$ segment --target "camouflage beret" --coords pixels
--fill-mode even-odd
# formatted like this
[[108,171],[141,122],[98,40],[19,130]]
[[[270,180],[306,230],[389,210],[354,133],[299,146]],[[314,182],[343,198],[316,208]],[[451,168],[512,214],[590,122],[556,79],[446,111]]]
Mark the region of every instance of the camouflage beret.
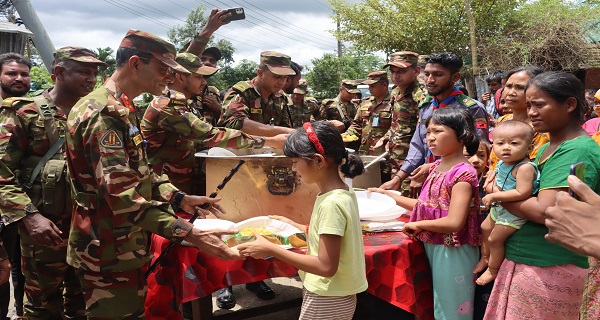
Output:
[[176,50],[174,45],[155,35],[140,30],[130,29],[120,43],[119,47],[127,48],[151,54],[157,59],[174,70],[181,73],[188,74],[191,73],[176,62],[175,59]]
[[96,54],[92,51],[86,48],[80,47],[67,46],[57,49],[54,53],[54,60],[53,64],[57,64],[64,61],[71,60],[84,63],[97,64],[95,65],[109,66],[104,61],[98,60]]
[[384,80],[389,82],[387,74],[387,72],[383,71],[376,71],[368,74],[368,79],[362,82],[364,84],[370,85],[378,82]]
[[271,51],[265,51],[260,54],[260,65],[266,65],[271,72],[277,75],[282,75],[289,76],[296,75],[296,73],[290,66],[291,62],[291,58],[288,56],[277,52]]
[[402,68],[406,68],[410,66],[418,63],[419,58],[419,54],[409,51],[400,51],[402,52],[397,52],[390,55],[388,63],[384,65],[384,69],[390,66],[394,66]]
[[294,94],[300,94],[304,95],[308,92],[304,89],[299,87],[296,87],[293,91]]
[[216,73],[219,69],[203,65],[199,57],[191,53],[178,53],[176,56],[176,62],[187,70],[191,73],[199,74],[205,76],[210,76]]
[[358,84],[355,81],[351,80],[342,80],[342,82],[341,87],[343,88],[350,93],[360,93],[360,90],[356,88]]
[[217,61],[221,59],[222,58],[222,54],[219,48],[215,47],[208,47],[203,51],[202,55],[210,55],[214,57]]

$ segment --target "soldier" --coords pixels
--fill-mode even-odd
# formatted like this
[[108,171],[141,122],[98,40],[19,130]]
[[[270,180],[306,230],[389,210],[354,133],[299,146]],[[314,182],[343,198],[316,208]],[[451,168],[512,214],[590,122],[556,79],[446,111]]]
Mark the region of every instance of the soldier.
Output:
[[[357,83],[352,80],[343,80],[339,89],[339,94],[336,98],[323,100],[320,110],[320,119],[325,120],[336,120],[344,122],[349,126],[356,115],[357,107],[352,101],[360,91],[357,87]],[[357,104],[360,105],[360,100]]]
[[[453,53],[445,52],[430,55],[426,65],[425,72],[427,89],[429,93],[421,103],[419,107],[419,122],[410,143],[410,147],[404,162],[396,173],[392,176],[391,180],[383,184],[380,188],[397,190],[402,182],[411,175],[411,179],[416,181],[423,180],[427,176],[429,165],[436,159],[428,151],[426,140],[426,131],[425,122],[436,108],[453,107],[465,108],[473,115],[479,137],[487,141],[489,124],[487,112],[481,103],[465,95],[453,85],[460,79],[460,70],[463,64],[462,59]],[[418,196],[419,186],[411,187],[411,196]],[[425,162],[428,166],[422,166]]]
[[288,106],[291,115],[292,121],[292,126],[295,128],[301,127],[305,122],[315,121],[315,114],[319,113],[315,104],[305,99],[306,92],[303,88],[299,87],[293,90],[293,92],[290,97],[292,104]]
[[23,260],[22,265],[26,283],[25,288],[27,299],[25,306],[25,313],[28,319],[60,318],[62,314],[71,319],[79,318],[84,319],[85,306],[80,285],[73,268],[66,263],[67,242],[71,219],[72,202],[67,189],[66,162],[63,153],[64,131],[67,115],[76,101],[93,90],[99,66],[107,66],[104,62],[98,60],[92,51],[79,47],[64,47],[54,52],[53,75],[55,85],[32,99],[24,98],[13,100],[11,107],[16,111],[13,121],[14,126],[7,148],[0,153],[0,195],[7,200],[1,207],[4,221],[11,224],[20,221],[19,230]]
[[[187,70],[175,62],[175,49],[173,45],[154,35],[137,30],[129,30],[121,43],[116,56],[116,71],[106,83],[83,98],[73,107],[67,122],[67,156],[75,203],[68,247],[67,262],[77,269],[86,302],[86,313],[89,318],[144,318],[144,302],[147,289],[145,274],[146,265],[150,259],[149,246],[151,232],[174,241],[186,240],[207,253],[223,259],[244,258],[227,247],[219,237],[225,232],[215,231],[199,231],[188,222],[174,215],[171,205],[190,213],[196,211],[202,216],[210,212],[198,206],[207,203],[222,209],[215,203],[218,199],[187,195],[176,188],[164,177],[159,177],[149,169],[145,148],[145,141],[139,129],[139,121],[135,116],[135,106],[131,100],[143,92],[159,95],[172,80],[174,71],[189,74]],[[212,212],[219,215],[213,206]]]
[[290,66],[291,60],[289,56],[273,51],[265,51],[260,54],[260,63],[256,77],[249,81],[242,81],[233,86],[226,94],[223,104],[223,113],[219,122],[220,126],[241,130],[251,135],[272,136],[282,133],[291,133],[292,131],[287,111],[287,99],[281,92],[286,85],[289,76],[297,74]]
[[197,111],[188,106],[188,99],[198,94],[206,84],[205,78],[214,74],[218,69],[203,65],[200,58],[190,53],[178,53],[175,61],[188,70],[191,74],[175,74],[174,81],[162,95],[155,97],[146,110],[142,123],[142,132],[148,143],[147,148],[148,158],[154,172],[158,174],[166,174],[173,185],[186,193],[190,193],[192,188],[192,173],[194,165],[195,142],[203,147],[252,148],[259,148],[265,145],[282,148],[287,136],[281,135],[276,138],[254,137],[249,136],[238,130],[214,127],[209,123],[200,119],[197,115]]
[[392,81],[395,86],[391,93],[391,102],[393,113],[391,127],[379,143],[383,144],[387,143],[386,149],[390,154],[389,160],[392,169],[391,174],[396,174],[403,162],[408,152],[410,141],[417,126],[419,109],[418,105],[425,97],[421,91],[417,77],[421,71],[417,64],[418,58],[418,54],[408,51],[402,51],[390,55],[389,61],[383,68],[389,67]]
[[314,121],[319,120],[320,117],[319,112],[320,111],[319,104],[316,98],[312,97],[313,96],[308,96],[309,91],[308,88],[308,81],[305,79],[300,79],[296,88],[298,88],[304,91],[305,93],[303,101],[305,106],[310,110],[312,118]]
[[[0,55],[0,97],[2,100],[2,107],[0,110],[0,151],[5,149],[8,143],[14,123],[7,121],[14,117],[15,110],[9,106],[13,103],[11,98],[16,98],[24,96],[30,89],[30,71],[32,64],[28,59],[17,53],[5,53]],[[12,266],[12,278],[14,301],[17,316],[23,317],[24,276],[21,271],[21,251],[17,225],[13,224],[5,227],[2,236],[3,242]],[[11,288],[9,283],[4,283],[0,288],[0,319],[5,319],[8,312]]]
[[384,136],[391,126],[392,120],[392,107],[390,103],[390,95],[388,89],[389,81],[386,71],[377,71],[368,74],[368,79],[362,83],[368,84],[371,95],[368,99],[363,100],[352,123],[346,132],[351,135],[359,137],[361,142],[359,150],[360,154],[379,155],[385,151],[383,145],[376,147],[376,143]]

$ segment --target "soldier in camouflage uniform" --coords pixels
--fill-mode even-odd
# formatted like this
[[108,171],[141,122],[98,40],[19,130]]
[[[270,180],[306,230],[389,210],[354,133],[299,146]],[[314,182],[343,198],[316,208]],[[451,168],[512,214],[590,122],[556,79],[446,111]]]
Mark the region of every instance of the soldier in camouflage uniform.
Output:
[[[339,89],[339,94],[336,98],[323,100],[320,109],[320,120],[336,120],[350,123],[356,116],[357,106],[352,101],[360,91],[357,88],[357,83],[352,80],[343,80]],[[339,113],[341,109],[342,114]]]
[[256,77],[249,81],[241,81],[234,85],[226,94],[223,104],[223,112],[218,125],[240,130],[252,135],[273,136],[282,133],[292,133],[286,97],[281,92],[288,80],[288,76],[296,75],[290,66],[291,60],[289,56],[271,51],[265,51],[260,54],[260,63]]
[[[190,106],[198,110],[199,112],[199,116],[204,120],[214,126],[216,126],[221,114],[221,105],[222,103],[218,88],[214,86],[210,86],[206,83],[205,83],[198,94],[193,97],[193,101]],[[220,50],[215,47],[209,47],[204,50],[200,58],[203,65],[214,68],[217,68],[217,61],[222,57]]]
[[144,92],[159,96],[167,84],[173,81],[174,72],[190,73],[174,61],[176,50],[173,45],[154,35],[137,30],[129,30],[121,43],[116,56],[117,69],[105,84],[80,100],[73,108],[68,117],[66,138],[68,163],[75,203],[68,245],[67,262],[77,268],[86,302],[86,315],[90,318],[144,318],[144,302],[147,289],[145,273],[146,265],[150,259],[149,248],[151,232],[174,241],[186,240],[208,253],[223,259],[242,258],[224,244],[220,238],[221,232],[203,232],[195,228],[188,222],[174,215],[171,206],[177,207],[188,212],[198,212],[202,215],[210,213],[198,207],[206,202],[215,206],[216,199],[188,195],[174,187],[165,176],[160,177],[151,171],[146,154],[144,138],[140,131],[132,99]]
[[385,71],[377,71],[368,74],[368,79],[362,83],[368,84],[371,95],[368,99],[363,100],[352,123],[346,132],[359,138],[361,142],[359,150],[360,154],[375,155],[380,155],[385,151],[383,144],[376,147],[376,143],[385,135],[391,126],[392,122],[392,107],[390,103],[390,96],[388,90],[389,80]]
[[318,113],[318,109],[314,103],[305,99],[306,91],[299,87],[295,89],[290,97],[292,104],[288,106],[291,115],[293,128],[297,128],[302,126],[306,122],[314,121],[315,117]]
[[[30,89],[30,70],[32,66],[31,61],[18,53],[9,52],[0,54],[0,97],[2,100],[2,106],[0,109],[0,150],[4,150],[7,146],[13,125],[12,123],[6,123],[5,119],[12,119],[16,110],[10,107],[12,104],[12,98],[25,96]],[[21,270],[21,253],[20,238],[18,234],[18,228],[16,224],[4,226],[2,234],[2,240],[10,260],[12,266],[11,273],[12,287],[15,307],[17,316],[23,317],[24,287],[25,280]],[[9,303],[11,299],[11,284],[5,283],[0,286],[0,319],[5,319],[9,309]]]
[[[56,175],[66,175],[62,143],[64,138],[64,128],[67,115],[78,99],[93,91],[99,66],[106,66],[105,62],[95,59],[95,53],[87,49],[78,47],[64,47],[56,51],[53,66],[53,75],[56,85],[33,99],[26,98],[14,99],[10,107],[16,110],[14,117],[8,121],[13,123],[12,135],[6,148],[0,152],[0,196],[8,201],[1,206],[4,220],[9,223],[22,222],[19,226],[22,256],[22,270],[25,277],[25,291],[27,298],[24,308],[27,319],[59,319],[63,313],[69,319],[85,318],[85,306],[81,287],[73,269],[66,262],[67,242],[71,219],[72,202],[66,189],[68,178],[63,176],[61,181],[55,181],[44,174],[55,165]],[[34,171],[44,157],[63,160],[63,162],[45,162],[46,170]],[[59,149],[49,151],[56,142]]]
[[197,115],[197,111],[189,106],[187,102],[189,98],[197,94],[206,84],[205,78],[217,72],[216,68],[204,66],[198,57],[190,53],[178,53],[175,61],[192,73],[190,75],[176,74],[173,82],[161,96],[157,96],[149,105],[144,115],[141,126],[143,135],[147,140],[147,150],[149,161],[154,172],[158,174],[166,174],[173,185],[185,192],[190,193],[192,188],[192,179],[194,164],[195,142],[204,148],[208,147],[243,148],[259,148],[265,145],[281,147],[286,137],[282,135],[278,137],[280,143],[275,145],[275,138],[251,137],[238,130],[214,127],[209,123],[200,119]]
[[425,97],[420,88],[417,77],[421,69],[417,66],[418,54],[408,51],[395,53],[390,55],[389,61],[383,68],[390,68],[391,79],[395,86],[391,93],[391,102],[393,112],[392,121],[392,125],[381,141],[383,144],[387,143],[386,149],[390,154],[389,159],[392,170],[392,175],[396,173],[400,168],[408,152],[410,145],[410,141],[413,135],[417,125],[419,112],[418,105]]

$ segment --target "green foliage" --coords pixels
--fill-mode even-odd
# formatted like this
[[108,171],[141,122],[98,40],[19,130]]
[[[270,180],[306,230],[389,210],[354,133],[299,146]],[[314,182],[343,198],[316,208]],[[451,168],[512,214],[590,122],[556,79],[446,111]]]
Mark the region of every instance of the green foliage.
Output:
[[222,68],[213,76],[209,80],[209,84],[215,86],[220,90],[227,89],[231,87],[235,84],[240,81],[249,80],[253,78],[257,75],[258,63],[246,59],[242,59],[236,66],[227,65]]
[[98,59],[108,64],[107,68],[102,66],[99,68],[98,79],[99,77],[98,85],[103,84],[114,72],[116,68],[116,61],[114,57],[114,50],[109,47],[104,48],[97,48],[96,53]]
[[[343,0],[328,0],[332,5],[334,13],[339,16],[341,27],[340,32],[335,34],[339,39],[350,42],[356,47],[370,51],[383,51],[389,54],[398,51],[409,50],[424,54],[446,51],[453,51],[460,55],[469,53],[469,28],[463,0],[366,0],[356,3],[349,3]],[[499,27],[508,14],[519,4],[519,0],[484,0],[471,2],[477,28],[477,34],[480,38],[499,32]]]
[[368,54],[361,50],[354,50],[352,49],[343,55],[341,62],[342,66],[341,75],[339,70],[340,61],[336,53],[326,53],[320,58],[310,60],[313,64],[313,68],[307,73],[306,77],[316,99],[332,98],[337,96],[342,79],[365,79],[369,72],[380,70],[384,64],[384,60],[372,54]]
[[44,90],[52,86],[53,86],[53,82],[46,68],[38,66],[33,66],[30,71],[31,87],[30,91],[35,91]]
[[[181,48],[189,42],[207,22],[207,18],[202,15],[205,10],[204,6],[200,5],[196,9],[191,11],[188,15],[184,24],[173,27],[168,30],[167,34],[169,41],[173,43],[178,49]],[[233,55],[235,49],[230,41],[223,39],[215,42],[212,36],[208,43],[208,47],[214,46],[220,49],[222,54],[222,57],[218,64],[221,65],[228,65],[234,62]]]

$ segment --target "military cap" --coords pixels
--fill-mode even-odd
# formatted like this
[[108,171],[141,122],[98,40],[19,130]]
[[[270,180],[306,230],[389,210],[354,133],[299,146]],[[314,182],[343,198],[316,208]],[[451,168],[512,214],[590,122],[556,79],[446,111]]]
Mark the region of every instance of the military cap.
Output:
[[304,95],[308,92],[304,89],[299,87],[296,87],[293,91],[294,94],[300,94]]
[[600,88],[594,95],[595,99],[596,99],[600,100]]
[[199,57],[191,53],[178,53],[176,56],[176,62],[190,72],[198,74],[205,76],[210,76],[216,73],[219,69],[208,66],[203,65]]
[[382,80],[384,80],[388,81],[387,72],[383,71],[376,71],[368,74],[367,79],[361,83],[369,85],[376,83]]
[[92,51],[86,48],[80,47],[68,46],[57,49],[54,53],[54,65],[64,61],[71,60],[79,62],[88,63],[105,66],[108,66],[108,64],[100,60],[98,60],[96,54]]
[[300,79],[297,87],[298,88],[304,89],[306,91],[308,87],[308,81],[305,79]]
[[358,84],[355,81],[351,80],[342,80],[342,82],[341,87],[343,88],[350,93],[360,93],[360,90],[356,88]]
[[426,64],[428,59],[429,59],[429,55],[420,55],[418,61],[419,64]]
[[119,47],[127,48],[151,54],[157,59],[174,70],[181,73],[189,74],[190,72],[176,62],[175,59],[176,50],[174,45],[155,35],[140,30],[130,29],[120,43]]
[[384,65],[384,69],[390,66],[394,66],[402,68],[406,68],[410,66],[418,63],[419,55],[416,53],[409,51],[400,51],[402,52],[397,52],[390,55],[388,63]]
[[215,47],[208,47],[203,51],[202,55],[210,55],[214,57],[217,61],[221,59],[222,58],[222,54],[219,48]]
[[296,73],[290,66],[291,62],[291,58],[288,56],[277,52],[271,51],[265,51],[260,54],[260,65],[266,65],[271,72],[277,75],[281,75],[288,76],[296,75]]

